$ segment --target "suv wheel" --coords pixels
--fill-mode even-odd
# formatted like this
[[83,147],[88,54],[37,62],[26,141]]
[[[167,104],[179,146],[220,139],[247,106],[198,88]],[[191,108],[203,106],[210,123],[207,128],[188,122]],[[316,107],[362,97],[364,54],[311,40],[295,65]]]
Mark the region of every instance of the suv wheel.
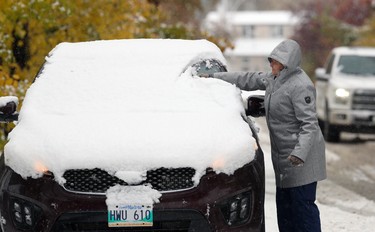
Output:
[[322,132],[323,130],[323,135],[326,141],[329,142],[339,142],[340,138],[340,132],[338,128],[329,123],[329,113],[327,108],[326,111],[326,120],[319,124],[323,125]]

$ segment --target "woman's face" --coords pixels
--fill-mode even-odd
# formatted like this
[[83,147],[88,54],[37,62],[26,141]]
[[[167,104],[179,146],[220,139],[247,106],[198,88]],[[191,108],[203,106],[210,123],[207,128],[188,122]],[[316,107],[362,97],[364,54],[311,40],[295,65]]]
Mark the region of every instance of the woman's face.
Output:
[[278,76],[280,72],[280,71],[284,69],[284,66],[279,62],[273,59],[271,59],[270,65],[272,69],[272,73],[274,76]]

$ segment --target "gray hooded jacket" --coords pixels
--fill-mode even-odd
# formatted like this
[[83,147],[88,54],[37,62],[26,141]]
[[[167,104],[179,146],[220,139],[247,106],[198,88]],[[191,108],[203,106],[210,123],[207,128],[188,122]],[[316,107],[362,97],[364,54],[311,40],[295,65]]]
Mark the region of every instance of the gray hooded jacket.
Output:
[[[292,40],[285,40],[276,47],[271,53],[269,57],[280,62],[284,67],[277,78],[273,77],[272,73],[244,72],[215,73],[213,78],[218,78],[234,84],[239,88],[247,91],[260,89],[265,91],[265,103],[267,124],[270,132],[271,149],[273,165],[275,173],[276,183],[277,187],[286,188],[300,186],[325,179],[326,175],[325,146],[323,137],[317,121],[316,108],[316,91],[312,82],[305,72],[300,68],[301,56],[301,51],[298,43]],[[300,166],[293,166],[287,158],[290,155],[294,155],[304,161],[304,164]]]

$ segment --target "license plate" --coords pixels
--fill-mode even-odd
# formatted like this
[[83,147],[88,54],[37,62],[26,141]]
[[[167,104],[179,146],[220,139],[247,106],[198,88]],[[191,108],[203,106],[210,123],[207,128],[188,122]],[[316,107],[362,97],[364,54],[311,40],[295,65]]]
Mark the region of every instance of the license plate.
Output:
[[108,227],[134,227],[153,226],[153,205],[130,205],[117,205],[108,207]]

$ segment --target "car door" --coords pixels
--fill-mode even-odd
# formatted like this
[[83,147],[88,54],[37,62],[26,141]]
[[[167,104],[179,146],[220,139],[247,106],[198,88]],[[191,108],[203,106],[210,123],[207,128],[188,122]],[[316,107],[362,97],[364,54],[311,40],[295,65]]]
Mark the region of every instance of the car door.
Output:
[[315,72],[316,77],[316,81],[315,85],[317,92],[317,98],[316,103],[318,118],[321,120],[326,121],[326,111],[325,113],[327,106],[326,107],[326,102],[328,91],[327,93],[329,82],[331,77],[333,64],[335,59],[335,55],[331,54],[328,59],[326,63],[325,68],[318,68]]

